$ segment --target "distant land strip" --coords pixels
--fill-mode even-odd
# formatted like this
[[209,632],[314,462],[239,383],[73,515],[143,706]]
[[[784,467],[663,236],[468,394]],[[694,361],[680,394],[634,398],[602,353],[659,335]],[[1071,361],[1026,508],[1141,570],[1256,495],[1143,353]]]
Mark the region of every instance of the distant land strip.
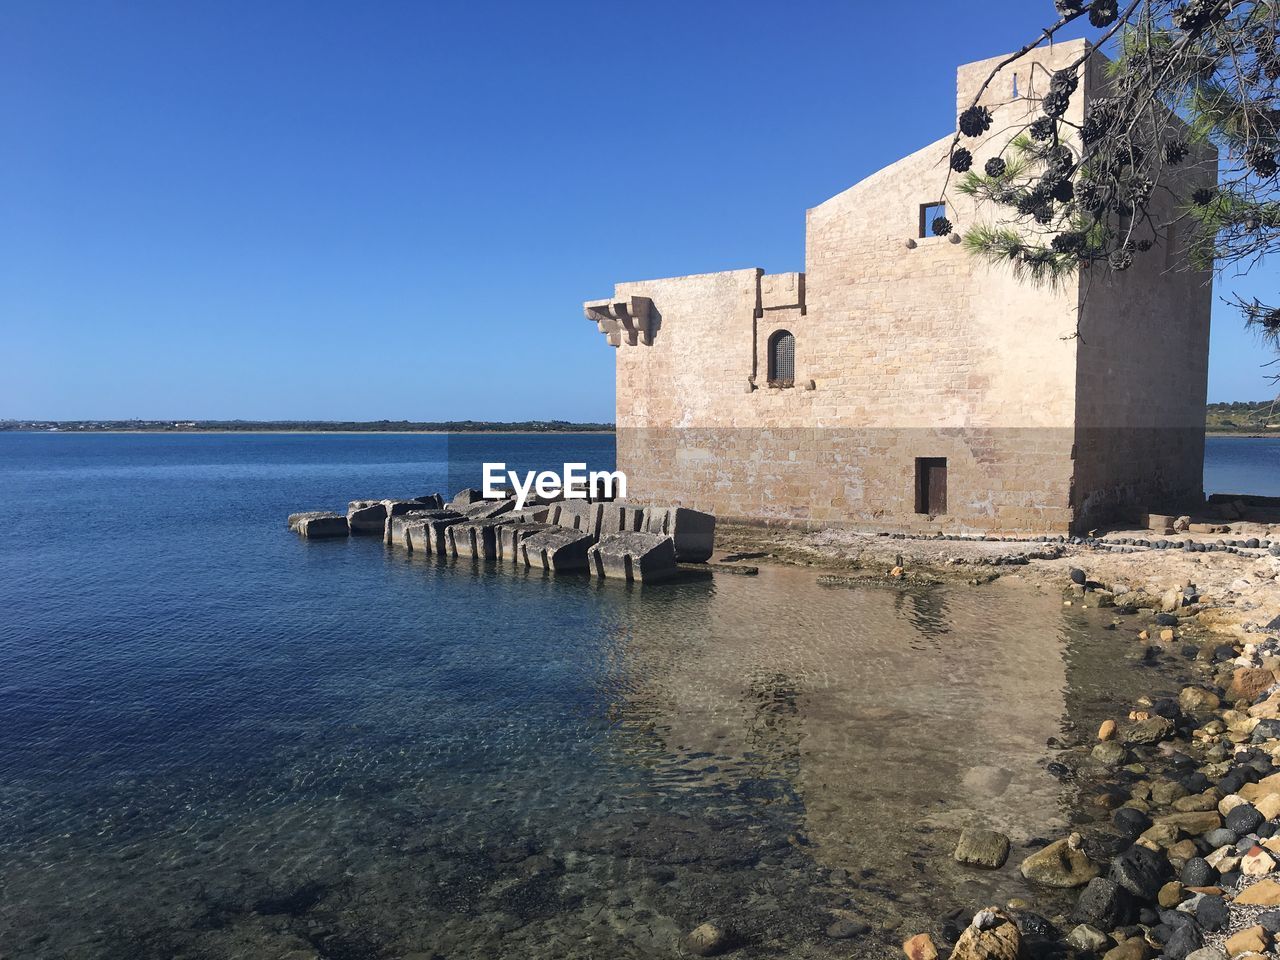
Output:
[[577,423],[566,421],[448,421],[434,422],[399,420],[355,421],[312,421],[290,420],[267,421],[235,420],[0,420],[0,431],[84,432],[290,432],[357,433],[463,433],[482,432],[505,433],[547,433],[614,432],[613,423]]
[[[0,420],[0,431],[76,432],[294,432],[345,433],[539,433],[613,432],[616,424],[557,420],[501,421],[420,421],[398,420],[355,421],[257,420]],[[1209,403],[1206,409],[1206,431],[1215,434],[1280,434],[1280,400]]]

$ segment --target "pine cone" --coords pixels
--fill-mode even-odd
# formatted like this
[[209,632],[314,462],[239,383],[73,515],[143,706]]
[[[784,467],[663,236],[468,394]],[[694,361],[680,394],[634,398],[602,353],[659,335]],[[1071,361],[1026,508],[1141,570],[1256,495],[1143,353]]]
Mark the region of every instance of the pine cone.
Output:
[[1085,238],[1083,234],[1073,231],[1067,231],[1052,237],[1051,248],[1058,253],[1075,253],[1081,251],[1085,244]]
[[1052,76],[1050,83],[1050,90],[1062,93],[1068,97],[1075,92],[1078,86],[1078,78],[1074,70],[1064,69],[1055,72]]
[[1208,187],[1203,187],[1195,190],[1192,195],[1192,199],[1195,204],[1199,206],[1206,206],[1213,202],[1216,196],[1216,190]]
[[992,119],[990,112],[985,106],[971,106],[961,113],[959,119],[959,128],[961,133],[970,137],[979,137],[988,131],[991,127]]
[[1090,23],[1095,27],[1100,28],[1108,26],[1115,22],[1118,16],[1118,8],[1116,0],[1094,0],[1090,8],[1088,16]]
[[1079,14],[1083,8],[1083,4],[1084,0],[1053,0],[1056,10],[1060,17],[1065,17]]
[[952,153],[950,161],[950,166],[953,171],[960,173],[965,173],[971,168],[972,162],[972,154],[967,148],[961,147],[957,147]]
[[1176,140],[1164,144],[1163,153],[1165,163],[1172,165],[1176,165],[1182,162],[1188,154],[1189,149],[1186,143],[1180,140]]
[[1133,260],[1132,253],[1127,250],[1117,250],[1111,254],[1108,260],[1112,269],[1116,271],[1123,271],[1128,269],[1132,266]]
[[1054,119],[1061,118],[1067,111],[1069,107],[1070,95],[1063,92],[1051,89],[1041,102],[1041,106],[1046,116]]
[[1031,136],[1034,140],[1042,142],[1052,139],[1056,130],[1056,125],[1053,119],[1048,117],[1040,117],[1031,123],[1028,128]]
[[938,236],[946,236],[952,232],[952,224],[950,220],[944,216],[939,216],[933,220],[931,226],[933,235]]
[[1075,189],[1073,183],[1067,178],[1056,183],[1052,191],[1052,196],[1054,200],[1063,203],[1068,203],[1075,199]]
[[1046,203],[1037,207],[1033,215],[1035,220],[1042,225],[1047,225],[1053,221],[1054,213],[1052,205]]
[[1258,177],[1269,178],[1275,175],[1277,171],[1277,164],[1274,152],[1263,144],[1256,144],[1246,152],[1245,159],[1249,166]]
[[993,157],[986,162],[984,169],[987,176],[997,178],[1003,176],[1007,168],[1006,162],[1001,157]]

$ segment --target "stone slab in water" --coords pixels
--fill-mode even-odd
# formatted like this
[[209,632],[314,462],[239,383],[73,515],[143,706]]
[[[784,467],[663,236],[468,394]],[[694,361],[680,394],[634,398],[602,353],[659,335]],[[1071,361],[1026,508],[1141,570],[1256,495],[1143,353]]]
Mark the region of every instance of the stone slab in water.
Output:
[[452,511],[440,509],[423,509],[409,511],[387,519],[389,534],[388,542],[396,546],[412,548],[407,536],[410,526],[434,519],[462,519],[460,515]]
[[502,524],[497,529],[496,549],[498,560],[516,563],[524,562],[519,546],[531,536],[546,530],[555,529],[554,525],[540,522],[515,521]]
[[301,535],[308,538],[335,538],[348,536],[350,531],[347,518],[339,514],[331,513],[319,515],[311,515],[299,521],[296,527],[297,532]]
[[397,517],[430,508],[425,505],[421,499],[386,499],[381,501],[385,510],[384,529],[383,529],[385,543],[392,543],[392,520]]
[[526,565],[558,572],[585,570],[588,562],[588,550],[597,540],[592,534],[557,525],[526,538],[520,545],[520,551]]
[[598,577],[623,579],[630,581],[652,582],[670,578],[678,571],[674,542],[670,536],[633,531],[613,534],[604,537],[587,551],[589,567]]
[[644,511],[644,532],[667,535],[673,538],[677,558],[682,562],[706,562],[714,552],[715,515],[682,507],[649,507]]
[[597,538],[600,534],[605,503],[592,503],[579,499],[571,499],[552,504],[550,521],[564,528],[581,531]]
[[335,515],[330,511],[308,511],[290,514],[287,521],[289,529],[297,531],[299,524],[304,521],[312,518],[332,516]]
[[441,510],[438,516],[424,519],[415,519],[405,524],[406,548],[412,553],[432,554],[443,556],[448,552],[447,531],[453,525],[461,522],[465,519],[462,515],[450,510]]
[[447,536],[450,552],[459,557],[473,557],[484,560],[494,560],[498,558],[497,545],[497,532],[500,527],[514,523],[505,516],[496,516],[477,519],[467,519],[448,528]]
[[1009,853],[1010,842],[1007,836],[995,831],[971,826],[962,831],[953,856],[956,861],[963,864],[990,869],[996,869],[1004,865]]
[[387,515],[384,502],[369,500],[356,500],[349,503],[347,519],[352,534],[383,534]]

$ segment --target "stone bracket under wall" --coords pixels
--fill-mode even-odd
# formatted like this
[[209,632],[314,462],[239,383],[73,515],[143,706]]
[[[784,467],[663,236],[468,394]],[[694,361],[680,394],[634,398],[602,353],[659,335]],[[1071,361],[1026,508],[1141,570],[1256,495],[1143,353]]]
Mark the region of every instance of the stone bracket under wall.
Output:
[[616,347],[623,345],[652,345],[651,313],[653,304],[651,298],[634,296],[625,301],[617,302],[610,300],[590,301],[584,304],[585,317],[595,323],[610,345]]

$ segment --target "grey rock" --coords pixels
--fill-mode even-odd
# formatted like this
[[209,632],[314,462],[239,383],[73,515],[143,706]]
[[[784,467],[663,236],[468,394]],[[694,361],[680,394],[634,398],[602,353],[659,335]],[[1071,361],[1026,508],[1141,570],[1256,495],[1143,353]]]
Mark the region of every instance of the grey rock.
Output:
[[307,516],[296,523],[295,530],[302,536],[310,539],[347,537],[350,530],[346,517],[334,513]]
[[357,500],[349,503],[347,518],[351,533],[356,534],[374,534],[383,535],[385,531],[386,507],[382,501]]
[[625,532],[605,536],[588,550],[588,565],[597,576],[635,581],[650,582],[668,579],[678,572],[674,543],[671,537],[657,534],[638,532]]
[[1135,912],[1135,906],[1132,896],[1124,889],[1110,879],[1098,877],[1090,881],[1082,892],[1071,915],[1072,921],[1088,924],[1103,930],[1111,930],[1130,922]]
[[1104,932],[1088,924],[1078,924],[1068,935],[1066,939],[1067,943],[1079,951],[1086,953],[1102,953],[1111,942]]
[[595,537],[589,533],[560,526],[554,526],[524,539],[519,548],[525,565],[557,572],[565,572],[585,570],[588,564],[588,551],[595,542]]
[[650,533],[670,536],[673,540],[677,559],[681,562],[706,562],[713,555],[716,519],[713,515],[683,507],[650,507],[645,510],[643,531]]
[[1162,854],[1140,845],[1134,845],[1113,859],[1109,873],[1109,878],[1140,899],[1150,900],[1155,898],[1169,874],[1169,864]]

